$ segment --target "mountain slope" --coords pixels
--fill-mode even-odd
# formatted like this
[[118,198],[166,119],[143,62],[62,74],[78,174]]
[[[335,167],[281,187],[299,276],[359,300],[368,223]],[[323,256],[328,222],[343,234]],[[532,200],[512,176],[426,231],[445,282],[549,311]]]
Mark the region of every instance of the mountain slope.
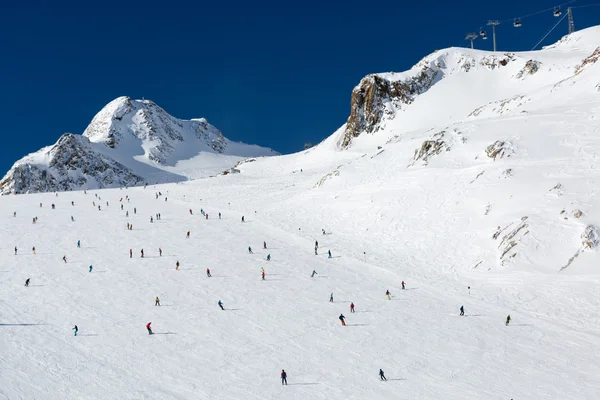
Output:
[[[127,97],[120,97],[106,105],[95,117],[82,135],[65,134],[53,145],[31,154],[18,161],[0,182],[0,193],[20,193],[139,185],[144,183],[173,182],[216,174],[232,166],[243,158],[278,154],[274,150],[229,141],[213,126],[203,119],[185,121],[174,118],[151,101],[133,100]],[[180,170],[176,167],[181,162],[186,162],[186,167]],[[204,158],[209,158],[208,164],[211,168],[205,168]],[[215,158],[211,155],[224,155]]]
[[[374,130],[362,129],[343,147],[347,124],[313,148],[297,154],[253,159],[235,166],[240,173],[150,187],[0,197],[2,286],[0,293],[3,373],[0,377],[0,398],[223,399],[501,399],[596,399],[600,382],[600,312],[598,306],[600,223],[600,105],[595,44],[600,30],[596,28],[574,34],[542,52],[514,53],[514,60],[490,70],[478,60],[506,55],[458,49],[443,50],[445,64],[457,66],[462,53],[468,53],[477,61],[470,71],[446,69],[427,90],[415,91],[411,102],[393,104],[383,89],[372,95],[367,104],[389,106],[392,113],[365,120]],[[289,386],[280,385],[280,369],[287,370]],[[150,321],[156,334],[149,337],[144,326]],[[382,367],[389,380],[381,383],[378,370]],[[337,317],[344,313],[348,325],[342,327]],[[70,330],[76,323],[80,330],[76,339]],[[163,305],[153,306],[157,295]]]

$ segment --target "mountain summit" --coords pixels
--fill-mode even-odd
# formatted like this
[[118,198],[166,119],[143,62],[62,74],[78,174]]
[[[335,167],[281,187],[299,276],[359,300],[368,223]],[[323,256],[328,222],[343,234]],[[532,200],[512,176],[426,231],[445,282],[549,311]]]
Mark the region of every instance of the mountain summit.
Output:
[[229,141],[219,130],[204,119],[181,120],[173,117],[153,102],[148,100],[135,100],[124,96],[111,101],[95,116],[82,135],[67,133],[61,136],[55,144],[28,155],[16,162],[0,182],[0,194],[12,193],[62,191],[89,188],[102,188],[139,185],[146,183],[156,183],[175,182],[220,172],[246,157],[266,156],[279,154],[271,149]]

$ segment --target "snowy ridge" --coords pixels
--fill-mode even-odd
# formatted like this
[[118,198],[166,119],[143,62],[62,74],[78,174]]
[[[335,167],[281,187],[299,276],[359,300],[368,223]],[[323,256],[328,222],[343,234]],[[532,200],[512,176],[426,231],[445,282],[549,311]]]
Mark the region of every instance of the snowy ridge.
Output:
[[220,131],[204,119],[182,120],[172,117],[153,102],[146,100],[133,100],[128,97],[119,97],[108,104],[97,114],[82,135],[65,134],[53,145],[31,154],[18,161],[0,182],[0,194],[14,193],[73,190],[77,189],[132,186],[148,183],[174,182],[217,174],[227,169],[243,158],[274,155],[279,154],[270,149],[228,141]]
[[[555,86],[567,81],[574,85],[577,76],[586,69],[591,70],[585,75],[593,75],[600,52],[600,28],[594,27],[573,34],[564,38],[554,46],[549,46],[542,51],[497,53],[463,48],[451,48],[437,51],[426,57],[407,72],[373,74],[365,77],[353,91],[350,116],[338,144],[343,149],[355,144],[354,139],[364,134],[374,134],[378,132],[406,131],[427,128],[434,122],[439,127],[462,120],[469,116],[476,116],[490,104],[500,104],[499,111],[507,113],[506,103],[521,103],[517,106],[511,104],[510,111],[517,112],[523,109],[519,106],[529,101],[531,95],[540,100],[552,93]],[[483,113],[485,117],[500,115],[495,112]],[[597,93],[597,77],[592,88]]]

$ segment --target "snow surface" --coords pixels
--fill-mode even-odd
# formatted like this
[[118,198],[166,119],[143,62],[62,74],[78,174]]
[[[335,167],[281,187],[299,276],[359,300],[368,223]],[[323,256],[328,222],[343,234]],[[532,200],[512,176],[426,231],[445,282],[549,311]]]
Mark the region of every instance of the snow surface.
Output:
[[[459,70],[445,76],[411,104],[383,122],[381,131],[354,139],[350,148],[340,152],[337,144],[345,126],[317,146],[299,154],[255,159],[236,166],[240,173],[142,188],[7,196],[0,197],[1,285],[0,395],[6,398],[123,399],[597,399],[600,388],[600,278],[597,235],[600,222],[599,118],[600,100],[597,89],[600,63],[588,62],[578,74],[577,69],[595,49],[586,42],[600,43],[600,29],[596,27],[531,56],[519,58],[517,67]],[[509,82],[532,56],[543,62],[532,85]],[[441,152],[415,158],[426,141],[440,142]],[[459,105],[475,92],[483,94],[484,83],[488,94],[475,104]],[[439,113],[418,103],[426,101],[453,109]],[[279,372],[287,370],[289,386],[281,387]],[[376,374],[381,367],[389,380],[382,383]],[[144,327],[149,321],[157,335],[149,336]],[[348,318],[346,328],[338,322],[340,312]],[[81,330],[77,338],[70,331],[76,323]],[[465,86],[472,71],[476,84]],[[314,241],[319,240],[319,256],[314,255]],[[162,307],[154,307],[154,297],[160,296]],[[513,318],[509,327],[503,324],[508,313]],[[201,216],[200,207],[210,214],[208,221]],[[266,281],[260,279],[260,268],[265,267]],[[163,219],[149,223],[156,212]],[[356,305],[356,313],[350,314],[350,301]],[[458,316],[462,304],[467,316]],[[227,311],[217,308],[221,299]],[[487,155],[500,149],[495,159]]]

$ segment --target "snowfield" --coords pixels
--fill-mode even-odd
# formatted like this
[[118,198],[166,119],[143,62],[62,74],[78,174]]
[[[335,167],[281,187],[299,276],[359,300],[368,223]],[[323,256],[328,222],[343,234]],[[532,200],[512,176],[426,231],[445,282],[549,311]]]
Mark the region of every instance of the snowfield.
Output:
[[[314,148],[292,155],[251,159],[237,166],[239,173],[154,186],[7,196],[0,197],[0,285],[0,366],[0,398],[15,399],[598,399],[600,391],[600,207],[600,130],[599,63],[592,57],[600,40],[600,27],[579,32],[540,52],[514,53],[503,67],[504,54],[495,54],[495,68],[489,68],[490,53],[454,48],[435,53],[418,65],[435,61],[443,76],[407,104],[378,92],[381,110],[355,109],[380,116],[372,131],[352,138],[344,151],[340,146],[348,136],[347,124]],[[408,79],[420,68],[401,74],[383,74],[381,79]],[[281,386],[280,370],[287,370],[289,386]],[[388,382],[380,382],[378,369],[384,369]],[[156,335],[150,336],[144,327],[149,321]],[[193,175],[194,165],[177,165]],[[342,312],[347,317],[345,328],[337,318]],[[73,337],[72,326],[79,326],[79,336]],[[153,306],[157,295],[162,306]]]

